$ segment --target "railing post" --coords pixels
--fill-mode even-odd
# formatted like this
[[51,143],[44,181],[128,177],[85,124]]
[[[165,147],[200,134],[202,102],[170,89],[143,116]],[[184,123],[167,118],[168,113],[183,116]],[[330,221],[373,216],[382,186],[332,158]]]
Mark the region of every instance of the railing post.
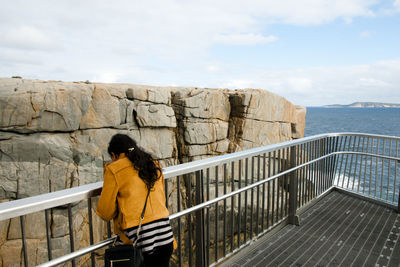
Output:
[[398,201],[398,205],[397,212],[400,213],[400,185],[399,187]]
[[[299,219],[297,215],[296,216],[297,205],[298,183],[297,175],[297,171],[294,171],[290,173],[289,195],[289,213],[288,217],[289,223],[295,225],[299,225]],[[296,166],[296,146],[292,146],[290,149],[290,164],[289,168],[292,168]]]
[[[196,265],[197,267],[201,267],[205,266],[205,258],[204,225],[204,211],[205,210],[201,209],[197,211],[196,212],[196,223],[195,227],[196,235]],[[196,177],[196,204],[199,204],[203,202],[203,178],[201,174],[201,171],[196,171],[195,175]]]

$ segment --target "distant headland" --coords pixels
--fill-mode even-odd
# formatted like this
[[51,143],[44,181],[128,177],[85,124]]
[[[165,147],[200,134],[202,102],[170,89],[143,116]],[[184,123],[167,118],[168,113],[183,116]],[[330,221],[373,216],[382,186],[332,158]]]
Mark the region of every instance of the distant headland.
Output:
[[354,103],[346,105],[337,104],[329,105],[325,105],[322,107],[329,108],[400,108],[400,104],[387,103],[375,102],[354,102]]

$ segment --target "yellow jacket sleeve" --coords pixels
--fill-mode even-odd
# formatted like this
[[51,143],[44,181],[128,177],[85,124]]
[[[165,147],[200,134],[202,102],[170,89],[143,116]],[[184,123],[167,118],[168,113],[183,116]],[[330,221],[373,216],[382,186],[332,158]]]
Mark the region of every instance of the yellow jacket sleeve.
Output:
[[97,215],[106,221],[109,221],[118,215],[117,204],[117,200],[118,186],[114,175],[108,167],[109,166],[105,166],[104,181],[101,194],[98,202],[96,211]]

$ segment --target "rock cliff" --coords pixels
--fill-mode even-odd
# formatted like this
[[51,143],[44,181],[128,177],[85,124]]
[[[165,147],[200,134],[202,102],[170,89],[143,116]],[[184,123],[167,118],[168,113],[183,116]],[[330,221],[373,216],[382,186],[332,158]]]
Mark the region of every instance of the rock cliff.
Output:
[[129,134],[143,147],[161,161],[163,166],[167,166],[215,155],[223,154],[303,137],[305,122],[305,108],[296,106],[279,96],[264,90],[225,90],[197,88],[167,87],[160,87],[126,84],[111,84],[45,81],[2,78],[0,82],[0,199],[26,197],[102,180],[102,168],[104,160],[110,160],[105,150],[112,134],[120,132]]
[[[172,87],[161,87],[127,84],[113,84],[47,81],[1,78],[0,83],[0,200],[4,201],[36,195],[90,183],[102,180],[103,162],[109,160],[106,149],[111,136],[117,133],[125,133],[131,136],[146,150],[154,155],[164,167],[207,157],[224,154],[303,137],[305,122],[305,108],[293,104],[281,97],[267,91],[250,89],[238,90]],[[3,244],[0,253],[4,255],[14,244],[19,236],[13,233],[18,223],[12,222],[0,222],[0,244]],[[26,230],[37,247],[43,246],[43,236],[38,236],[34,227]],[[52,229],[55,240],[66,238],[67,229]],[[66,220],[54,210],[52,220]],[[78,225],[86,219],[82,217]]]

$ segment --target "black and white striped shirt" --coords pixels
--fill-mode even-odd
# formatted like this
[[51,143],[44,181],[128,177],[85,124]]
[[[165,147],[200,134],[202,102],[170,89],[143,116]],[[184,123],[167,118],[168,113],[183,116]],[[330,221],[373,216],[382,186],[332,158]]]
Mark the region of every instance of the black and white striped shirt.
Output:
[[[173,242],[173,234],[168,217],[162,219],[156,220],[142,225],[137,244],[138,248],[142,249],[143,253],[152,253],[153,249],[159,246],[165,245]],[[137,235],[137,230],[138,226],[137,226],[124,230],[124,234],[133,242],[135,242]]]

